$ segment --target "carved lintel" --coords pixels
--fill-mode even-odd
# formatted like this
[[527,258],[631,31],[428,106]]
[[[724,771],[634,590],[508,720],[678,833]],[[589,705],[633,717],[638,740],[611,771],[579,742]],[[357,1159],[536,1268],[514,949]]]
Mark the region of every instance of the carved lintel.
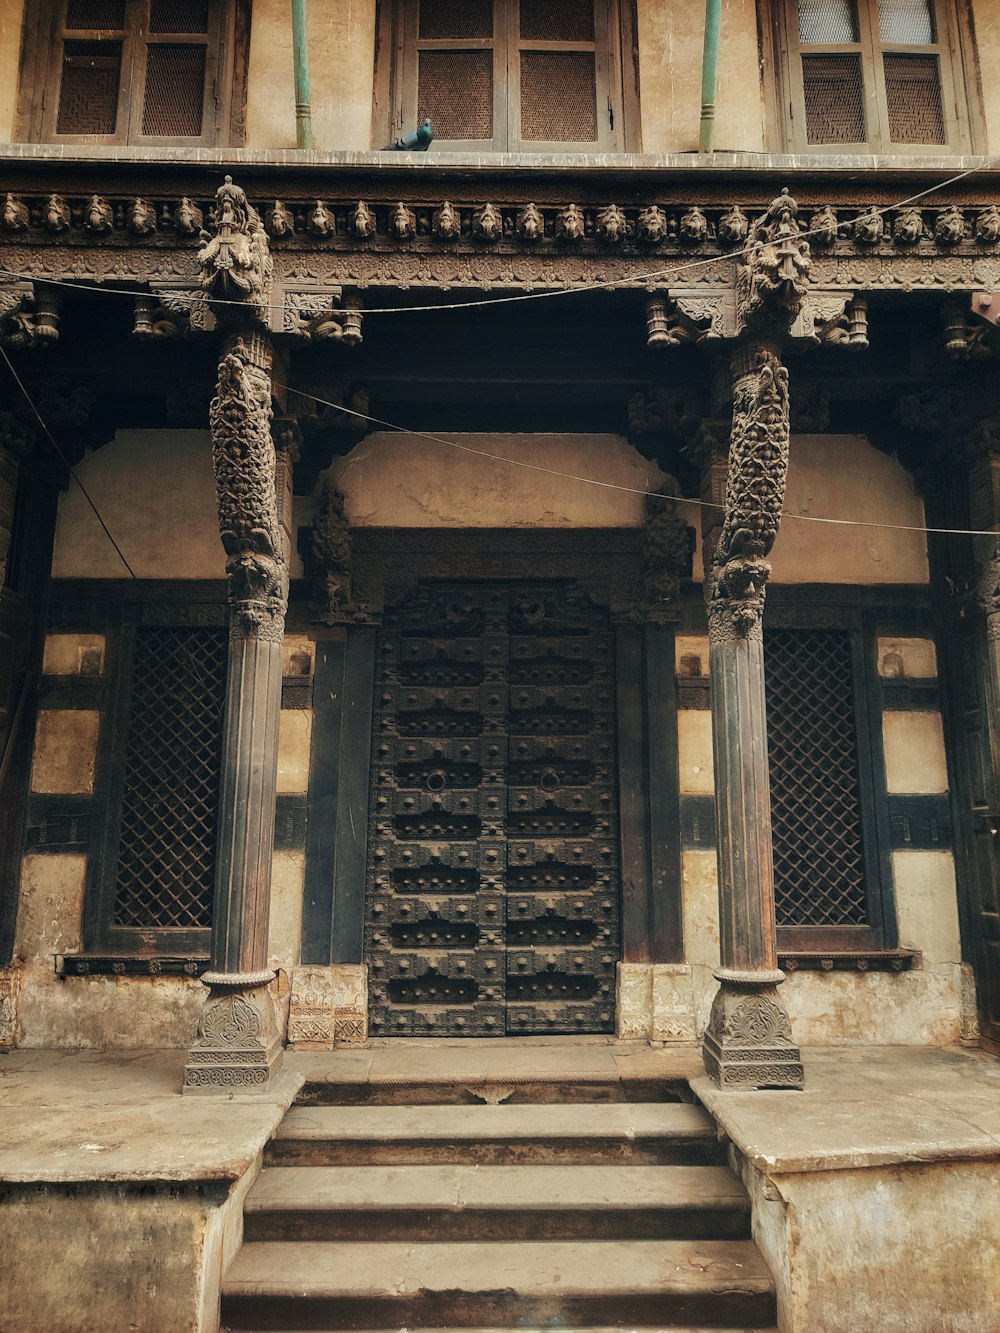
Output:
[[271,431],[271,351],[265,336],[247,331],[229,338],[219,364],[217,392],[209,407],[221,537],[227,560],[232,634],[278,640],[282,639],[288,580],[282,549],[275,490],[275,457]]
[[215,206],[210,215],[210,231],[202,233],[203,245],[198,255],[203,290],[218,304],[213,308],[219,322],[239,324],[245,321],[248,313],[262,323],[266,323],[271,284],[272,265],[266,232],[255,209],[249,204],[245,192],[227,176],[217,191]]
[[805,1081],[800,1052],[794,1041],[788,1016],[773,985],[746,985],[724,980],[714,1001],[703,1044],[703,1057],[708,1074],[721,1088],[744,1089],[772,1088],[779,1089],[800,1089]]
[[189,1052],[185,1069],[183,1090],[185,1094],[224,1094],[230,1091],[265,1091],[281,1068],[283,1054],[273,1001],[265,980],[248,983],[235,974],[206,973],[202,980],[211,988],[198,1024],[196,1038]]
[[763,216],[755,222],[750,234],[748,251],[739,267],[737,282],[737,312],[739,329],[761,335],[780,336],[790,329],[798,314],[807,289],[811,262],[808,242],[801,237],[797,219],[798,205],[785,189],[771,204]]
[[771,567],[767,559],[777,534],[786,484],[789,441],[788,376],[774,344],[752,343],[739,347],[733,358],[734,402],[726,487],[725,516],[714,550],[707,591],[710,631],[723,636],[760,636],[765,590]]
[[58,340],[60,303],[57,289],[40,283],[17,281],[0,284],[0,344],[21,348],[36,348],[50,346]]

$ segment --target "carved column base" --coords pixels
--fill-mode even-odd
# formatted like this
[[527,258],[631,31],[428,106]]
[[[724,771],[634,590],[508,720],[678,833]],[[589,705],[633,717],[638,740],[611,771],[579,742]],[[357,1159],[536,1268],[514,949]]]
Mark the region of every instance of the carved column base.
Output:
[[709,1076],[722,1088],[757,1089],[801,1089],[805,1080],[800,1051],[793,1040],[789,1018],[777,994],[776,985],[734,981],[723,974],[719,991],[714,1000],[709,1024],[703,1040],[703,1060]]
[[202,980],[210,989],[185,1069],[183,1090],[184,1094],[206,1094],[257,1093],[266,1091],[282,1066],[283,1051],[272,998],[267,986],[274,973],[265,972],[234,974],[204,973]]

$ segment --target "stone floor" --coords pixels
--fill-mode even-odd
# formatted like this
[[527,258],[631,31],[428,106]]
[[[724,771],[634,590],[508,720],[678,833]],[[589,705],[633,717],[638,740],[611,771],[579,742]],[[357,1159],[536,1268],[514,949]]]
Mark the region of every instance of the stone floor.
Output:
[[534,1078],[599,1081],[659,1078],[687,1081],[744,1154],[765,1172],[822,1170],[906,1162],[1000,1157],[1000,1058],[963,1048],[865,1047],[805,1050],[805,1092],[719,1092],[704,1075],[697,1048],[596,1040],[397,1041],[335,1051],[287,1053],[282,1079],[267,1095],[185,1099],[180,1092],[185,1053],[177,1051],[115,1052],[20,1051],[0,1056],[0,1181],[238,1179],[275,1129],[305,1079],[338,1082],[529,1081]]

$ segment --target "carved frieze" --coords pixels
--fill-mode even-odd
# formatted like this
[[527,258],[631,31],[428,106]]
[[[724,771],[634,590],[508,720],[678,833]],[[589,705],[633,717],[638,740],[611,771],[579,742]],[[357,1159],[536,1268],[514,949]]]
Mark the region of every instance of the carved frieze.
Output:
[[346,347],[355,347],[363,340],[360,304],[357,298],[343,299],[340,286],[326,286],[322,288],[300,289],[283,288],[281,308],[272,311],[272,327],[274,331],[293,335],[306,341],[337,341]]

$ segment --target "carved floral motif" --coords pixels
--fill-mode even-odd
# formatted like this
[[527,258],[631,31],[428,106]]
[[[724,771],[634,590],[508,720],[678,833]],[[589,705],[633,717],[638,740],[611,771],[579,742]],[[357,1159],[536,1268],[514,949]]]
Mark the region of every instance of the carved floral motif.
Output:
[[209,409],[221,539],[226,554],[233,631],[246,636],[281,637],[288,586],[276,508],[274,450],[271,435],[270,347],[261,335],[240,333],[230,339],[220,362],[217,391]]
[[766,583],[771,570],[767,557],[778,533],[788,466],[789,424],[788,375],[773,347],[760,345],[747,350],[745,362],[735,374],[732,427],[726,488],[725,517],[715,547],[709,593],[710,623],[744,637],[760,633]]

